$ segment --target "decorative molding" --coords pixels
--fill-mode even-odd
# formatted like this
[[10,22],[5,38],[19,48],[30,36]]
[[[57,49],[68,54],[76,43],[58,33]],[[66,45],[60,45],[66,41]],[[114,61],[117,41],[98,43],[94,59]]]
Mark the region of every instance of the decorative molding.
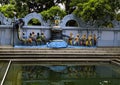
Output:
[[12,19],[8,18],[6,18],[0,11],[0,19],[1,25],[11,25],[12,23]]

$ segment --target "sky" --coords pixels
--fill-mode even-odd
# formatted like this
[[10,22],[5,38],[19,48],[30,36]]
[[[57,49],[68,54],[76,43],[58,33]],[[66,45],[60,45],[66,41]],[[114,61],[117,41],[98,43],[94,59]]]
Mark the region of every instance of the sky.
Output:
[[60,3],[58,5],[61,9],[65,10],[65,4],[63,3],[64,4]]

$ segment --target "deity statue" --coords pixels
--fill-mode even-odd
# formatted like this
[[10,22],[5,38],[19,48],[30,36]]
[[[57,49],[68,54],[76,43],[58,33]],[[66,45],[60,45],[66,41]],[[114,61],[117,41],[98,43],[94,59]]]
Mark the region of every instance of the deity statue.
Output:
[[58,16],[58,12],[57,14],[54,18],[55,22],[55,26],[58,26],[60,22],[60,17]]

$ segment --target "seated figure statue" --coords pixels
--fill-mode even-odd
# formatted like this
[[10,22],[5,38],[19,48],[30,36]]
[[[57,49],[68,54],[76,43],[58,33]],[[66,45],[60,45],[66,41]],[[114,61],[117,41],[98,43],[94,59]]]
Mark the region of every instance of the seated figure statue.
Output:
[[72,32],[70,32],[69,39],[68,38],[68,43],[69,45],[73,45],[73,42],[74,36]]
[[55,22],[55,26],[58,26],[60,22],[60,16],[59,18],[58,13],[54,18]]
[[24,42],[22,43],[25,44],[27,43],[27,37],[25,33],[23,31],[22,33],[22,39],[20,39]]
[[42,44],[46,44],[46,38],[44,34],[45,33],[41,33],[41,42]]
[[40,34],[38,33],[37,32],[36,41],[37,46],[39,42],[41,45],[41,40],[42,42]]
[[32,33],[29,34],[28,43],[32,43]]

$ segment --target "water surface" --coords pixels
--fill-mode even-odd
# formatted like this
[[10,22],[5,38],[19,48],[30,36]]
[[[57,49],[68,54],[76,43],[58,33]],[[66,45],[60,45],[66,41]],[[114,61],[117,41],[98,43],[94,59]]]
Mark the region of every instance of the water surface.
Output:
[[57,62],[56,65],[42,64],[34,62],[15,62],[15,63],[13,62],[11,66],[5,81],[4,85],[120,85],[120,67],[113,65],[105,63],[101,64],[84,64],[80,65],[80,64],[75,65],[70,64],[62,65],[57,65]]

